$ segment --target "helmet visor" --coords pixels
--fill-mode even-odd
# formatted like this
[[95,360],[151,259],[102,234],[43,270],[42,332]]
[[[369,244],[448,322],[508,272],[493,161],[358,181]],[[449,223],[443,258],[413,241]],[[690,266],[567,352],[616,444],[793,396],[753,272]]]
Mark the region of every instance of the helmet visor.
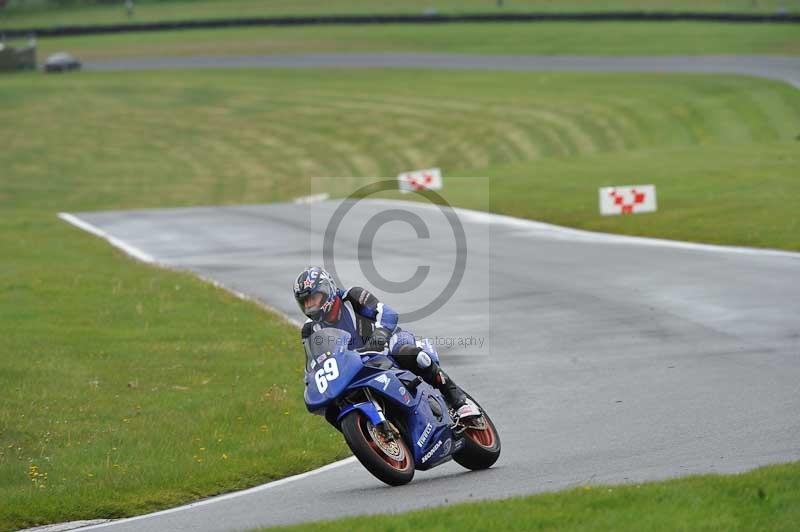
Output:
[[302,312],[307,316],[313,319],[317,319],[324,305],[330,300],[333,289],[330,284],[326,279],[322,279],[314,289],[307,292],[301,293],[296,295],[296,300]]
[[326,299],[322,292],[317,292],[298,297],[298,304],[306,316],[313,317],[319,314],[320,310]]

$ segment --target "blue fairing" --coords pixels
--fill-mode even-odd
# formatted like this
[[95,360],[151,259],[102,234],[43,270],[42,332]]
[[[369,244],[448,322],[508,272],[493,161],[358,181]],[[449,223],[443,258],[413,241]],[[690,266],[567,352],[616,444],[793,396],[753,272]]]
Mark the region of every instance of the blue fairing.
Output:
[[350,405],[341,411],[338,416],[337,421],[338,422],[351,412],[355,410],[359,410],[365,414],[373,425],[376,425],[383,421],[375,406],[370,402],[357,403],[359,404]]
[[[407,419],[409,439],[409,445],[414,453],[416,469],[425,470],[450,459],[453,452],[461,447],[463,443],[460,439],[454,443],[450,426],[450,418],[447,412],[447,407],[440,393],[430,386],[424,383],[418,387],[418,394],[417,407]],[[438,405],[440,411],[445,414],[439,417],[432,411],[430,404],[431,399]]]
[[[391,365],[386,357],[364,355],[339,346],[347,345],[348,337],[322,329],[307,339],[307,356],[305,400],[308,410],[315,413],[324,413],[329,421],[337,426],[345,416],[354,411],[361,411],[374,426],[382,422],[385,414],[380,413],[372,402],[366,400],[363,393],[357,393],[352,398],[361,401],[353,404],[348,401],[336,402],[338,398],[348,397],[347,392],[368,389],[392,415],[413,454],[416,468],[424,471],[450,459],[453,453],[463,447],[463,439],[453,437],[450,427],[451,421],[446,404],[440,393],[431,386],[419,380],[415,374]],[[326,343],[308,345],[317,340],[318,335],[325,335]],[[408,391],[409,383],[415,383],[416,390]]]
[[375,370],[365,366],[364,374],[359,375],[359,379],[351,383],[350,387],[354,389],[367,387],[381,395],[390,399],[395,403],[404,407],[412,407],[416,405],[418,400],[407,391],[403,383],[400,379],[401,377],[409,381],[413,381],[416,377],[414,374],[408,371],[397,369],[393,369],[386,371]]
[[[334,354],[325,358],[314,367],[306,376],[306,388],[304,396],[308,411],[312,412],[326,409],[329,404],[343,393],[349,386],[352,380],[364,367],[359,355],[352,352],[344,352]],[[328,358],[335,359],[338,375],[332,379],[327,378],[333,373],[325,372],[324,363]],[[326,388],[321,393],[317,378],[326,382]]]

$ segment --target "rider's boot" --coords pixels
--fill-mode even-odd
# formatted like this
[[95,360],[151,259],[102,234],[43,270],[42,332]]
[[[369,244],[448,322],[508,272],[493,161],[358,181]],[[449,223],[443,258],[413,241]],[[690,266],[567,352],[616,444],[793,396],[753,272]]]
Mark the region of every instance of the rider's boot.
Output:
[[439,390],[442,394],[449,408],[456,412],[459,418],[462,419],[479,416],[480,412],[470,400],[469,402],[463,390],[434,362],[432,362],[428,368],[423,368],[422,376],[424,380]]

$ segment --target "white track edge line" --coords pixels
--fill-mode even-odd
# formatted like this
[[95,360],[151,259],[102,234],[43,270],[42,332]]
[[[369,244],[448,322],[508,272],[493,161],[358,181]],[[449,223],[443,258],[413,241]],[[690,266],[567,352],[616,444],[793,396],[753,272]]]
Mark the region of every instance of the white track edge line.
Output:
[[[127,522],[180,511],[265,490],[349,464],[355,462],[355,457],[350,457],[316,469],[243,490],[221,495],[169,509],[142,515],[110,521],[100,524],[77,528],[74,530],[88,530],[112,526],[117,523]],[[103,239],[132,257],[145,263],[176,271],[186,272],[156,260],[150,255],[135,247],[130,245],[95,226],[71,214],[62,212],[57,214],[59,218],[83,230]],[[219,282],[196,273],[190,272],[202,280],[231,293],[240,299],[253,302],[266,309],[278,315],[288,322],[298,327],[302,326],[301,323],[275,308],[245,294],[230,288]]]
[[114,237],[102,230],[82,220],[71,214],[62,212],[58,214],[58,217],[77,227],[106,240],[114,246],[120,249],[129,255],[145,263],[156,263],[155,259],[151,256],[136,248],[125,243],[125,242]]
[[[453,211],[477,223],[498,223],[515,229],[544,231],[581,241],[587,241],[631,245],[646,245],[691,250],[769,256],[777,256],[800,259],[800,252],[776,249],[701,243],[660,238],[618,234],[574,228],[544,222],[483,211],[449,206]],[[107,240],[120,249],[130,249],[148,258],[145,262],[155,262],[166,268],[182,271],[168,265],[159,263],[143,252],[68,213],[60,213],[59,217]],[[298,326],[303,324],[265,303],[225,286],[217,281],[193,273],[205,281],[227,290],[242,299],[253,301],[263,307],[283,316],[289,321]],[[399,203],[411,203],[420,207],[439,210],[439,206],[411,200],[395,200],[371,198],[367,202],[383,203],[395,206]],[[347,197],[327,200],[331,202],[347,201]]]
[[179,268],[155,259],[150,255],[118,238],[112,236],[101,229],[71,214],[62,212],[57,214],[59,218],[77,227],[103,239],[132,257],[145,263],[155,265],[165,269],[186,273],[190,273],[201,280],[230,293],[239,299],[255,303],[264,309],[277,315],[286,321],[297,327],[302,327],[302,323],[286,314],[280,310],[258,299],[227,286],[223,283],[190,270]]
[[[800,259],[800,252],[789,251],[770,248],[759,248],[700,243],[651,237],[647,237],[608,233],[572,228],[544,222],[488,212],[456,207],[450,207],[454,212],[465,217],[474,222],[487,224],[498,223],[515,229],[544,231],[570,238],[576,241],[585,241],[632,245],[642,245],[704,251],[769,256],[779,256]],[[431,209],[440,209],[438,205],[407,200],[370,199],[366,201],[379,202],[396,205],[397,202],[412,203]]]
[[283,485],[294,481],[299,480],[346,465],[356,462],[356,457],[352,456],[351,457],[326,465],[316,469],[250,488],[205,499],[176,507],[147,514],[140,515],[128,518],[119,519],[103,523],[75,529],[81,531],[103,528],[129,522],[177,512],[211,504],[225,500],[262,491]]

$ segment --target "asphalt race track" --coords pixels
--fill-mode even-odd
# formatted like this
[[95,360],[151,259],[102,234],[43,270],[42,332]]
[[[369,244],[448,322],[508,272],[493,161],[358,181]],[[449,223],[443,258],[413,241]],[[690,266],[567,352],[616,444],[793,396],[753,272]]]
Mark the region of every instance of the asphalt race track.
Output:
[[252,56],[188,56],[137,58],[89,61],[84,63],[85,70],[142,70],[198,68],[320,68],[406,68],[529,71],[654,72],[722,73],[747,75],[785,81],[800,89],[800,58],[787,56],[670,56],[638,57],[495,55],[428,53],[317,53],[313,54],[283,54]]
[[[202,505],[98,526],[115,530],[234,530],[376,512],[394,512],[483,498],[499,498],[592,483],[631,482],[705,472],[737,472],[767,463],[800,460],[800,254],[694,245],[591,233],[469,211],[457,211],[466,237],[466,267],[461,285],[449,301],[429,318],[405,325],[419,335],[448,337],[454,341],[441,347],[443,366],[492,413],[503,441],[503,454],[494,468],[470,473],[453,463],[417,475],[411,485],[386,488],[355,461],[267,489]],[[290,291],[295,274],[308,262],[320,262],[320,235],[339,202],[329,201],[313,206],[286,204],[89,213],[74,215],[140,252],[140,256],[174,268],[187,269],[253,297],[293,317],[301,318]],[[430,228],[429,238],[420,238],[408,224],[394,221],[379,228],[374,249],[376,270],[384,277],[396,281],[407,279],[421,263],[431,267],[423,287],[410,294],[377,293],[403,314],[432,298],[451,279],[455,253],[452,228],[436,207],[419,203],[364,200],[346,215],[336,236],[335,262],[339,276],[349,285],[364,283],[358,260],[358,234],[373,215],[395,208],[417,216]]]

